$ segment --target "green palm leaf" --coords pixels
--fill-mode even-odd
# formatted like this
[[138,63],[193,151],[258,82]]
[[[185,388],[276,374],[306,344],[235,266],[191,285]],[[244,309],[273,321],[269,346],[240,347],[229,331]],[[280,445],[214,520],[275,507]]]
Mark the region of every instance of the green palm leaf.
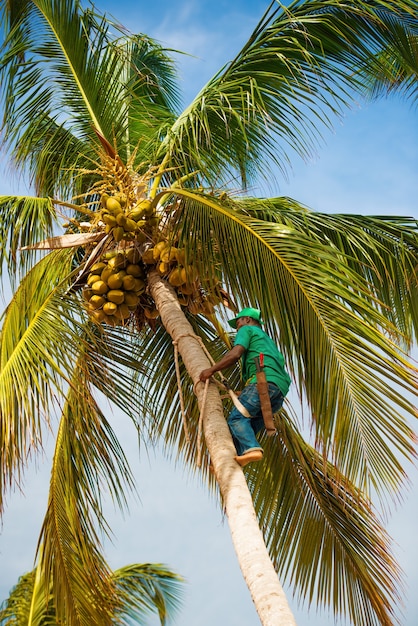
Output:
[[52,593],[58,618],[71,624],[111,623],[111,616],[118,605],[118,599],[110,571],[100,551],[101,542],[93,521],[98,523],[100,530],[107,533],[109,529],[104,519],[102,510],[103,486],[107,485],[110,495],[121,506],[126,505],[125,486],[132,488],[133,479],[119,443],[89,391],[88,374],[82,365],[74,374],[59,428],[51,476],[48,510],[44,521],[40,539],[39,567],[44,579],[52,581]]
[[126,566],[113,572],[117,589],[121,599],[120,617],[123,624],[132,624],[131,619],[141,624],[147,613],[151,612],[157,609],[162,626],[166,624],[168,620],[173,618],[180,606],[183,579],[174,573],[164,565],[156,564],[141,564]]
[[34,243],[51,235],[56,218],[55,210],[49,199],[25,196],[0,196],[0,272],[6,262],[11,277],[13,277],[18,263],[22,272],[26,272],[33,258],[32,254],[18,255],[20,248]]
[[[71,346],[68,320],[62,317],[56,288],[64,275],[69,273],[71,257],[67,251],[49,254],[33,268],[22,282],[6,312],[1,333],[0,411],[2,419],[1,440],[1,494],[6,484],[11,483],[15,470],[18,478],[22,467],[26,462],[30,453],[42,445],[42,423],[50,413],[60,389],[68,383],[67,373],[71,366],[71,351],[64,353],[59,349],[65,337]],[[78,338],[72,336],[72,349],[77,352]]]
[[[112,620],[111,624],[131,624],[133,620],[141,625],[149,614],[157,612],[163,626],[175,615],[180,605],[183,579],[164,565],[147,563],[127,565],[113,572],[112,576],[118,596],[119,603]],[[53,599],[50,593],[46,602],[44,595],[38,606],[34,607],[35,578],[36,570],[20,577],[18,582],[0,608],[0,624],[4,626],[12,624],[19,626],[27,626],[29,622],[34,626],[56,626],[60,623],[54,609]]]
[[394,624],[393,608],[401,601],[397,589],[401,574],[390,549],[389,538],[375,514],[370,503],[359,490],[342,477],[338,470],[330,464],[324,464],[323,456],[306,444],[284,411],[277,419],[278,433],[276,438],[264,441],[267,456],[262,469],[248,472],[248,480],[254,496],[255,506],[273,559],[280,575],[284,575],[297,590],[298,599],[309,604],[315,599],[323,606],[332,605],[336,615],[347,614],[354,624]]
[[371,97],[378,97],[387,92],[395,91],[416,103],[417,96],[418,50],[418,41],[416,33],[406,31],[401,28],[395,28],[386,47],[381,53],[374,64],[359,73],[360,80],[364,83],[365,93]]
[[237,56],[206,85],[175,122],[162,145],[162,153],[167,152],[174,167],[186,167],[189,172],[199,168],[213,185],[231,180],[231,172],[235,170],[245,185],[259,175],[267,177],[272,173],[269,162],[285,173],[295,152],[304,158],[312,153],[321,137],[319,128],[331,125],[331,119],[352,103],[355,89],[359,88],[352,68],[376,67],[378,51],[384,49],[397,22],[409,20],[413,29],[414,2],[343,2],[318,0],[307,4],[298,0],[285,7],[272,3],[247,43]]

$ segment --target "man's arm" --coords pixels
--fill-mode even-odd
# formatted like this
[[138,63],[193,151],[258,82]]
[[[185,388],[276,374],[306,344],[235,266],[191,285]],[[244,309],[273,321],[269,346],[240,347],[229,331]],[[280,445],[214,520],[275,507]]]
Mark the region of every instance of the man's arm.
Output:
[[200,374],[200,381],[205,382],[209,378],[216,372],[231,366],[237,362],[241,357],[245,351],[244,346],[238,344],[234,347],[222,357],[222,359],[210,367],[204,370]]

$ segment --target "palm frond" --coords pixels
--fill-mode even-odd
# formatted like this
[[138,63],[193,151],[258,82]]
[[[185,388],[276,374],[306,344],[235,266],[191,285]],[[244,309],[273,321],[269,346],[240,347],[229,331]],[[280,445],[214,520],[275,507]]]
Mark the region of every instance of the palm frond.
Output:
[[353,96],[360,86],[353,68],[375,67],[377,55],[387,44],[397,24],[406,25],[416,34],[415,4],[411,2],[316,1],[307,3],[298,0],[286,7],[272,3],[247,43],[234,59],[205,86],[175,122],[162,145],[162,150],[170,156],[170,166],[183,167],[190,172],[199,169],[211,184],[219,185],[230,180],[232,171],[237,173],[244,186],[257,175],[272,176],[272,165],[285,173],[294,153],[306,158],[313,153],[321,139],[321,129],[332,126],[332,119],[353,103]]
[[255,505],[270,553],[280,575],[285,576],[296,590],[299,600],[309,605],[313,603],[323,607],[332,606],[336,615],[348,615],[353,624],[390,625],[394,623],[394,611],[401,601],[400,588],[401,574],[391,550],[390,540],[372,508],[370,501],[335,468],[305,442],[283,410],[276,419],[278,433],[276,437],[263,441],[266,457],[262,469],[247,470],[250,488],[253,494]]
[[1,498],[7,485],[21,481],[23,469],[30,455],[39,450],[42,446],[44,428],[48,428],[59,404],[65,398],[77,360],[84,345],[94,345],[100,341],[95,330],[85,323],[86,315],[78,298],[66,298],[65,293],[72,277],[73,251],[66,249],[52,252],[38,262],[23,279],[4,315],[1,337],[0,351],[1,481]]
[[39,198],[27,196],[0,196],[0,272],[6,262],[10,277],[13,278],[18,265],[22,273],[26,271],[34,257],[30,254],[19,255],[19,251],[22,247],[30,245],[52,234],[56,218],[55,210],[49,198]]
[[114,578],[119,596],[121,600],[121,608],[118,616],[122,624],[130,625],[132,620],[142,623],[147,614],[158,611],[161,625],[165,626],[168,620],[172,619],[180,607],[183,579],[164,565],[156,564],[135,564],[123,567],[114,572]]
[[[5,313],[1,334],[0,401],[1,425],[1,476],[2,494],[7,483],[11,484],[15,469],[19,480],[21,469],[30,454],[42,444],[42,421],[47,422],[58,392],[66,382],[71,360],[71,350],[64,355],[60,347],[66,337],[70,343],[68,320],[63,319],[59,305],[59,298],[56,289],[63,276],[70,271],[71,256],[65,251],[52,254],[40,261],[27,275],[20,285]],[[77,338],[72,338],[72,347],[76,352]]]
[[8,598],[2,604],[0,611],[0,622],[1,626],[26,626],[30,624],[33,626],[58,626],[51,596],[50,595],[50,584],[42,585],[37,574],[37,569],[20,577],[17,584],[13,587]]
[[0,609],[0,622],[1,626],[6,626],[13,623],[17,626],[22,626],[28,623],[30,609],[33,589],[34,576],[34,572],[30,572],[20,577],[17,584],[11,589],[9,597],[2,602]]
[[46,581],[51,580],[53,597],[58,620],[71,624],[112,623],[112,616],[118,604],[116,589],[109,569],[101,552],[101,540],[95,526],[95,521],[102,532],[109,533],[109,528],[103,516],[102,503],[105,485],[114,502],[126,507],[125,488],[133,489],[133,478],[122,450],[111,428],[90,392],[89,376],[82,354],[70,386],[59,429],[51,476],[48,510],[43,525],[39,543],[40,547],[39,566],[42,578]]
[[376,62],[363,70],[359,70],[359,78],[363,83],[366,96],[373,98],[392,92],[397,92],[415,104],[418,96],[417,89],[418,59],[418,38],[416,34],[396,26],[386,48],[378,56]]
[[31,180],[38,194],[65,199],[70,199],[81,194],[96,180],[90,172],[98,156],[93,147],[75,135],[71,130],[67,129],[54,118],[46,114],[35,116],[26,127],[19,129],[19,137],[12,151],[15,164],[18,169],[27,169]]

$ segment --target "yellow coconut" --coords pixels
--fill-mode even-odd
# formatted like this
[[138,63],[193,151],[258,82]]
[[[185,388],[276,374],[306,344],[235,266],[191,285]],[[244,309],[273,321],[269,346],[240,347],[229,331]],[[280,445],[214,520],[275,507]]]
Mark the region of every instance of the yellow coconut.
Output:
[[106,316],[103,310],[95,310],[91,312],[91,318],[98,323],[102,323],[105,319]]
[[130,317],[131,311],[127,304],[123,303],[118,306],[116,311],[114,315],[119,319],[124,320],[125,320]]
[[164,262],[160,262],[157,268],[158,272],[162,275],[166,274],[169,270],[170,269],[170,265],[169,264]]
[[123,277],[122,285],[124,290],[129,291],[131,291],[135,289],[135,280],[134,276],[128,274]]
[[160,261],[167,263],[171,263],[177,259],[177,250],[178,249],[173,246],[163,249],[160,255]]
[[110,289],[112,290],[121,288],[123,285],[123,279],[127,273],[123,270],[118,271],[118,272],[110,274],[108,277],[107,283]]
[[145,215],[151,215],[154,211],[154,209],[152,205],[152,201],[148,199],[144,199],[138,203],[137,208],[142,210],[143,211]]
[[145,282],[141,279],[139,278],[135,278],[135,284],[134,291],[139,295],[143,293],[144,293],[146,286]]
[[168,279],[170,284],[176,287],[180,286],[184,281],[183,280],[181,274],[181,270],[179,267],[175,267],[170,273]]
[[139,303],[139,296],[135,293],[130,291],[126,291],[124,295],[124,302],[127,306],[132,307],[137,307]]
[[117,225],[117,222],[115,216],[111,214],[106,212],[107,213],[102,213],[102,219],[105,224],[110,226],[113,227]]
[[94,296],[93,294],[89,301],[89,305],[94,309],[98,309],[102,307],[105,304],[106,300],[103,296],[95,294]]
[[113,237],[116,242],[121,242],[124,237],[124,228],[121,226],[117,226],[112,229]]
[[118,225],[123,227],[125,228],[127,218],[123,212],[121,212],[116,215],[116,221]]
[[109,199],[109,195],[105,193],[101,195],[101,204],[103,208],[106,208],[107,200]]
[[198,270],[192,265],[187,265],[183,268],[184,272],[184,276],[187,278],[187,282],[191,283],[198,279]]
[[186,261],[186,258],[185,249],[183,248],[176,250],[176,258],[179,264],[181,265],[185,265]]
[[113,302],[106,302],[103,307],[103,313],[107,316],[115,315],[114,314],[117,309],[117,304]]
[[115,197],[109,197],[106,202],[106,208],[107,210],[115,215],[121,212],[122,210],[121,204],[119,202]]
[[106,283],[110,275],[114,273],[114,270],[110,267],[107,265],[106,265],[101,274],[100,278]]
[[151,265],[155,263],[157,261],[154,259],[153,252],[154,248],[150,248],[146,250],[142,256],[142,261],[144,264]]
[[82,293],[84,300],[88,302],[91,298],[93,294],[91,288],[84,288]]
[[116,194],[115,193],[114,199],[118,201],[121,206],[121,207],[125,207],[127,203],[127,197],[125,193],[121,192],[120,192]]
[[102,295],[108,292],[108,285],[103,281],[99,279],[94,282],[91,286],[91,287],[93,294],[98,295]]
[[135,206],[128,214],[129,218],[137,222],[143,218],[145,214],[145,210],[138,206]]
[[117,254],[110,259],[109,259],[108,263],[109,267],[110,267],[115,270],[119,270],[124,268],[126,264],[126,259],[125,255],[119,252]]
[[133,232],[137,230],[138,226],[136,222],[128,217],[126,217],[125,226],[124,226],[126,231],[131,232]]
[[143,276],[143,271],[141,267],[137,264],[128,264],[126,268],[126,273],[137,278]]
[[102,271],[107,265],[105,262],[101,261],[96,263],[90,268],[90,272],[96,274],[100,274]]
[[87,278],[87,285],[91,286],[93,283],[101,279],[101,274],[91,273],[90,273]]
[[107,292],[107,299],[111,302],[115,303],[116,304],[122,304],[124,301],[125,292],[121,290],[117,289],[112,289]]
[[154,246],[153,251],[153,255],[155,262],[159,259],[161,254],[164,249],[168,247],[168,243],[164,241],[160,241]]

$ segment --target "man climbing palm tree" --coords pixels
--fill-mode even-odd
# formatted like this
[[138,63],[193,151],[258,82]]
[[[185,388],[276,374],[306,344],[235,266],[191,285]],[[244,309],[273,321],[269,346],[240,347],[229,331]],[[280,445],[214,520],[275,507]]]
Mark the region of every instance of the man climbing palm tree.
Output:
[[256,361],[262,355],[266,358],[265,365],[265,374],[268,385],[268,394],[273,412],[277,412],[281,407],[290,385],[291,380],[284,366],[284,358],[274,342],[261,328],[261,314],[258,309],[250,308],[245,308],[234,318],[228,322],[230,326],[238,331],[234,343],[234,347],[218,362],[201,372],[200,379],[203,383],[210,378],[214,373],[232,365],[242,358],[242,369],[243,379],[247,382],[244,389],[240,395],[239,406],[234,406],[227,420],[238,455],[234,458],[242,467],[253,461],[260,461],[263,457],[263,450],[256,438],[256,434],[264,427],[264,422],[261,399],[261,395],[258,390],[256,373],[257,369]]

